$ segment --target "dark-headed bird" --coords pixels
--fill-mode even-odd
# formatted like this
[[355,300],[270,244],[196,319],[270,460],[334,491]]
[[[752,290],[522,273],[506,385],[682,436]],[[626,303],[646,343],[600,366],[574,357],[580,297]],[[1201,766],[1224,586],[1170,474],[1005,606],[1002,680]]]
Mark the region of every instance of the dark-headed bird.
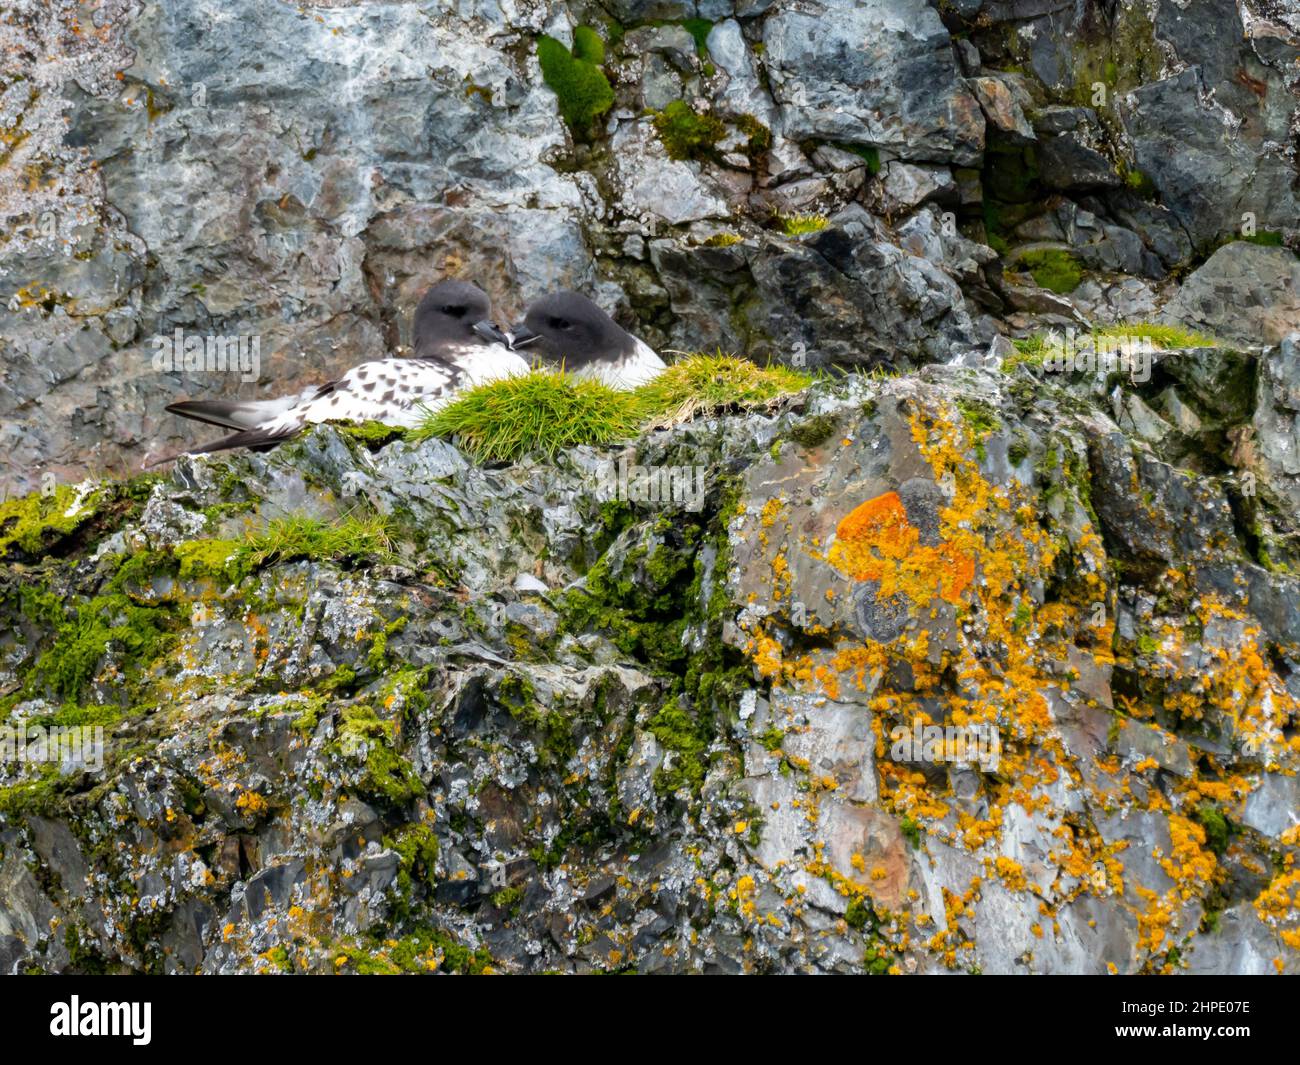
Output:
[[426,412],[444,406],[461,390],[501,378],[529,372],[528,362],[509,348],[506,337],[491,321],[490,301],[482,289],[463,281],[442,281],[428,290],[416,308],[413,333],[414,353],[409,357],[376,359],[359,364],[335,380],[288,397],[255,401],[187,400],[166,406],[166,411],[236,431],[219,441],[190,449],[187,454],[201,454],[241,447],[265,450],[295,436],[307,425],[332,421],[364,422],[373,421],[407,429],[418,424]]
[[517,349],[526,348],[553,362],[562,363],[565,369],[579,377],[596,379],[616,389],[633,389],[651,380],[666,368],[665,363],[649,346],[620,327],[590,299],[573,291],[559,291],[536,300],[528,307],[523,323],[511,330],[511,346]]

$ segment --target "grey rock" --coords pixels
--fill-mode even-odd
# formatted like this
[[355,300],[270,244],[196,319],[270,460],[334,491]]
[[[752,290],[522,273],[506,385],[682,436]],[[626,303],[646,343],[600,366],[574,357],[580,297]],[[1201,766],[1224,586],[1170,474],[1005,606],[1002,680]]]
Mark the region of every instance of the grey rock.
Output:
[[1280,938],[1261,921],[1249,905],[1239,905],[1219,915],[1217,930],[1195,936],[1188,971],[1191,975],[1218,975],[1235,974],[1269,976],[1277,974],[1276,959],[1283,959],[1283,973],[1296,972],[1295,962],[1280,945]]
[[1246,241],[1233,241],[1218,250],[1185,280],[1163,311],[1167,321],[1228,340],[1248,344],[1276,344],[1290,333],[1300,330],[1300,261],[1290,249],[1260,246]]
[[1268,484],[1292,507],[1300,506],[1300,334],[1291,334],[1279,345],[1265,354],[1260,363],[1257,403],[1252,424],[1258,443],[1259,466]]
[[1032,99],[1020,79],[1014,75],[973,77],[968,82],[980,105],[985,117],[990,137],[994,130],[1012,144],[1026,144],[1034,142],[1037,138],[1034,128],[1025,114],[1025,108],[1032,106]]
[[956,183],[950,169],[946,167],[915,165],[892,160],[883,167],[876,182],[878,199],[877,206],[882,214],[895,215],[912,209],[931,199],[946,201],[956,197]]
[[[745,349],[755,357],[812,364],[833,361],[854,364],[938,359],[977,343],[972,322],[957,284],[939,267],[892,244],[866,211],[854,205],[836,215],[827,229],[796,242],[766,237],[756,246],[686,249],[665,241],[651,242],[651,257],[665,283],[681,329],[702,337],[704,348]],[[737,291],[754,294],[737,299]]]
[[769,128],[774,124],[775,107],[770,96],[761,85],[755,61],[738,22],[732,18],[720,22],[709,31],[707,45],[710,59],[726,77],[726,85],[719,97],[719,109],[736,116],[751,115]]
[[1300,216],[1292,166],[1274,147],[1284,139],[1289,112],[1258,114],[1262,102],[1252,93],[1219,92],[1220,86],[1199,66],[1190,66],[1173,76],[1140,87],[1121,100],[1121,114],[1135,150],[1137,167],[1154,182],[1163,203],[1177,218],[1196,246],[1201,247],[1238,232],[1244,212],[1251,212],[1260,228],[1281,229]]
[[947,32],[934,9],[916,0],[872,0],[851,4],[828,0],[797,0],[770,15],[764,24],[765,62],[781,114],[781,131],[790,138],[818,137],[880,147],[907,161],[976,163],[984,145],[984,120],[977,103],[959,76]]
[[1275,774],[1267,774],[1250,794],[1243,808],[1241,818],[1242,823],[1274,839],[1300,823],[1300,781],[1294,777],[1286,777]]
[[728,213],[727,202],[708,188],[702,177],[698,162],[670,160],[649,121],[622,123],[612,139],[620,178],[620,200],[623,211],[650,227],[655,219],[672,226],[713,217],[725,217]]

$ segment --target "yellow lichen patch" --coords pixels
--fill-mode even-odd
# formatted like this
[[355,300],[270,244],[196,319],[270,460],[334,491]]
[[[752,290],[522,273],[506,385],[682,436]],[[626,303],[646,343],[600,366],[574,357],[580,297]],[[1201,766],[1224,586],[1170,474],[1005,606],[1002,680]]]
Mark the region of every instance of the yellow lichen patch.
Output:
[[[913,397],[901,402],[917,450],[932,474],[938,526],[923,523],[906,490],[884,492],[853,506],[836,524],[815,487],[750,512],[746,538],[764,545],[757,577],[777,589],[764,612],[755,598],[739,623],[760,677],[798,691],[815,737],[818,695],[861,708],[873,754],[877,806],[901,819],[904,838],[923,864],[942,844],[973,851],[980,870],[1012,891],[1031,893],[1040,910],[1015,932],[1028,959],[1044,938],[1071,936],[1066,906],[1086,895],[1108,898],[1110,907],[1131,907],[1139,923],[1138,962],[1148,972],[1172,968],[1225,872],[1202,823],[1201,804],[1219,804],[1230,819],[1260,778],[1254,767],[1287,766],[1300,751],[1297,702],[1273,668],[1266,638],[1250,620],[1198,589],[1194,574],[1171,569],[1154,581],[1174,605],[1170,617],[1140,617],[1137,638],[1118,632],[1110,563],[1076,473],[1064,487],[1077,495],[1070,522],[1049,513],[1037,486],[991,483],[974,460],[960,414]],[[891,752],[897,727],[990,726],[1001,740],[1000,762],[978,774],[976,802],[965,789],[970,780]],[[919,901],[904,928],[949,968],[965,963],[966,935],[957,926],[963,909],[979,906],[979,895],[941,884],[947,919],[936,934],[938,895]],[[810,826],[845,795],[850,781],[839,768],[827,779],[823,763],[785,757],[782,769],[801,773],[795,806]],[[1169,844],[1154,850],[1158,884],[1148,881],[1149,862],[1123,862],[1140,844],[1113,838],[1113,813],[1146,810],[1169,829]],[[1300,883],[1286,869],[1257,900],[1256,910],[1291,946],[1300,936]],[[853,618],[865,582],[879,601],[906,608],[906,626],[889,641],[862,635],[874,626]],[[1230,757],[1193,750],[1187,771],[1180,720],[1258,754],[1244,776]],[[1023,868],[1011,858],[1028,825],[1051,841],[1047,860]],[[878,855],[868,853],[845,865],[845,890],[871,890]],[[1047,443],[1088,468],[1084,445],[1067,430]],[[1107,713],[1143,724],[1122,739],[1104,734]],[[1083,792],[1088,812],[1062,808],[1062,791]],[[825,577],[821,562],[844,580],[831,590],[804,582]],[[895,476],[917,478],[913,452],[894,466]],[[820,628],[796,613],[795,605],[816,601]],[[865,464],[843,472],[842,484],[862,483]],[[1061,462],[1053,460],[1052,488],[1061,491]],[[806,654],[813,629],[828,637]],[[1101,723],[1080,737],[1078,719]],[[828,876],[820,858],[807,872]],[[1115,666],[1125,682],[1109,688]]]
[[1292,869],[1277,876],[1255,900],[1254,908],[1260,920],[1277,930],[1283,941],[1294,950],[1300,950],[1300,869]]
[[1027,891],[1027,883],[1023,868],[1018,862],[1004,856],[999,855],[993,861],[993,869],[996,874],[1008,888],[1014,891]]
[[236,799],[236,807],[242,812],[253,818],[259,817],[267,812],[269,805],[266,799],[259,793],[251,790],[242,792]]
[[1171,838],[1171,853],[1160,860],[1161,866],[1176,884],[1181,897],[1185,900],[1201,895],[1214,878],[1217,870],[1217,859],[1211,851],[1204,849],[1206,841],[1205,829],[1200,825],[1178,814],[1171,814],[1168,819]]

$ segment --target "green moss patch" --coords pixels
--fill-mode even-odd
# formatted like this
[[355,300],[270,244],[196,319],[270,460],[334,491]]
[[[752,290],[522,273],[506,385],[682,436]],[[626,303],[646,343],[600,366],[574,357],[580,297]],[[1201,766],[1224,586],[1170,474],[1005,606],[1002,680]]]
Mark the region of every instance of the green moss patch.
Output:
[[863,159],[867,166],[868,172],[873,175],[878,174],[881,168],[881,163],[879,151],[876,147],[846,143],[837,143],[836,147],[853,154]]
[[436,886],[436,867],[439,854],[439,846],[433,825],[428,822],[416,822],[404,826],[393,836],[384,838],[385,845],[397,853],[399,860],[398,887],[402,897],[408,897],[416,883],[424,884],[431,892]]
[[36,671],[58,695],[66,699],[76,699],[95,675],[98,665],[110,649],[114,649],[125,663],[143,666],[155,661],[164,651],[169,641],[170,626],[168,613],[164,609],[137,605],[124,594],[112,592],[80,605],[56,630],[54,644],[37,662]]
[[797,443],[808,449],[815,448],[826,442],[836,431],[839,421],[829,413],[806,418],[795,424],[789,431],[789,437]]
[[1281,231],[1261,230],[1253,234],[1240,236],[1235,239],[1268,247],[1279,247],[1284,246],[1284,236]]
[[369,450],[377,450],[387,444],[405,437],[407,430],[375,421],[370,421],[360,424],[347,424],[340,427],[340,433],[347,438],[357,441]]
[[244,543],[232,540],[203,539],[177,544],[171,549],[179,564],[178,575],[183,579],[222,578],[235,583],[248,571],[247,560],[244,554]]
[[705,157],[712,152],[715,146],[726,134],[726,126],[713,115],[696,113],[685,101],[675,100],[654,116],[653,123],[669,157],[676,160],[682,160]]
[[51,492],[36,492],[21,498],[0,502],[0,557],[5,557],[15,550],[31,556],[42,554],[58,541],[71,535],[95,515],[100,492],[80,493],[71,486],[59,485]]
[[423,784],[411,763],[395,751],[399,730],[397,722],[380,719],[371,706],[359,705],[343,709],[338,729],[336,742],[339,753],[349,760],[362,759],[365,770],[358,789],[371,798],[383,799],[395,806],[402,806],[424,794]]
[[397,939],[374,936],[365,944],[349,941],[336,944],[336,967],[341,971],[345,968],[361,975],[391,975],[427,973],[437,971],[479,976],[492,971],[493,959],[485,946],[473,949],[462,945],[449,934],[438,929],[422,926]]
[[1057,294],[1067,294],[1075,290],[1083,280],[1083,272],[1071,253],[1060,249],[1048,248],[1025,251],[1019,258],[1019,266],[1028,272],[1038,286]]
[[771,147],[772,141],[771,130],[753,115],[745,113],[733,120],[736,127],[747,137],[746,152],[752,157],[766,151]]
[[707,39],[714,25],[712,21],[702,18],[689,18],[681,21],[680,25],[690,33],[695,42],[698,54],[704,56],[708,54]]
[[292,516],[272,521],[263,532],[251,535],[240,547],[238,554],[241,564],[254,568],[273,563],[290,561],[302,558],[320,561],[341,562],[346,560],[369,559],[391,561],[395,558],[393,534],[388,520],[380,515],[360,515],[352,512],[335,523],[305,516]]
[[574,46],[572,51],[551,36],[542,36],[537,43],[537,57],[545,83],[556,95],[560,114],[577,137],[587,137],[595,120],[609,110],[614,100],[614,93],[600,65],[604,60],[604,45],[598,34],[589,27],[581,26],[574,31]]
[[985,439],[1001,427],[1001,423],[992,407],[987,403],[979,400],[959,399],[957,405],[971,434],[976,454],[981,462],[986,458]]

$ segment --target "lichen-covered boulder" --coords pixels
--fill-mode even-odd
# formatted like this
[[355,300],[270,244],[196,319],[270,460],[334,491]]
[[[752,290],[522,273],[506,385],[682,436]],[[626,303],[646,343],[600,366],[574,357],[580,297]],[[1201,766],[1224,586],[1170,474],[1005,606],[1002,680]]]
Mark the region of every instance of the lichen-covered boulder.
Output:
[[[999,369],[926,368],[917,374],[830,379],[760,411],[711,412],[641,435],[625,451],[587,448],[485,468],[438,438],[417,443],[325,426],[271,453],[185,459],[168,476],[88,484],[5,504],[0,516],[0,724],[38,737],[100,729],[100,761],[63,755],[0,766],[0,962],[7,971],[314,972],[543,971],[840,972],[1291,972],[1300,967],[1293,819],[1300,667],[1296,519],[1260,463],[1225,470],[1210,449],[1258,416],[1255,391],[1221,395],[1276,354],[1186,352],[1197,368],[1114,386],[1153,411],[1170,390],[1198,421],[1151,444],[1125,431],[1090,380],[1023,359]],[[704,490],[690,500],[619,489],[607,472],[621,458],[642,470],[686,469]],[[1295,384],[1285,357],[1266,373]]]

